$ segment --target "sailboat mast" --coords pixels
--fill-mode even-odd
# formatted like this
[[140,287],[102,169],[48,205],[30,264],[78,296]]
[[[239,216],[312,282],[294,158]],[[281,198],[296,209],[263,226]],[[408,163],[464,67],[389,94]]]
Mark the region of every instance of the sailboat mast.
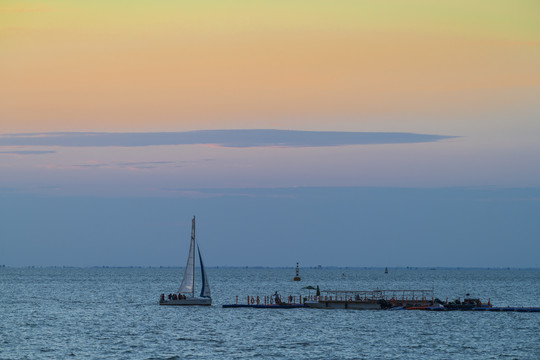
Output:
[[[189,255],[193,257],[192,266],[192,274],[195,274],[195,261],[194,257],[195,247],[195,216],[193,216],[192,223],[191,243],[191,247],[193,248],[193,253]],[[192,276],[191,279],[192,283],[191,286],[192,292],[192,296],[193,298],[195,293],[194,290],[194,276]]]

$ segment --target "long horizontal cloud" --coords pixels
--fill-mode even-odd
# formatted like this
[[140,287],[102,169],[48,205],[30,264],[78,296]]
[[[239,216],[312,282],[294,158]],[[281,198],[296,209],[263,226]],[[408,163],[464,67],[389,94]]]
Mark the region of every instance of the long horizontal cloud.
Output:
[[209,144],[226,147],[312,147],[376,144],[419,143],[436,141],[453,137],[449,136],[409,133],[387,132],[328,132],[281,130],[247,129],[245,130],[204,130],[184,132],[111,133],[97,132],[29,133],[0,135],[0,146],[56,146],[79,147],[101,147],[112,146],[127,147],[169,145],[184,145]]
[[[128,162],[98,162],[94,161],[84,164],[79,164],[68,166],[74,168],[109,168],[132,169],[136,169],[140,170],[145,169],[154,169],[160,167],[176,167],[174,168],[182,167],[196,161],[150,161]],[[213,159],[203,159],[199,160],[196,160],[201,162],[208,161],[213,161]]]
[[0,151],[0,155],[36,155],[49,154],[56,153],[56,151],[49,151],[29,150],[21,150],[19,151]]

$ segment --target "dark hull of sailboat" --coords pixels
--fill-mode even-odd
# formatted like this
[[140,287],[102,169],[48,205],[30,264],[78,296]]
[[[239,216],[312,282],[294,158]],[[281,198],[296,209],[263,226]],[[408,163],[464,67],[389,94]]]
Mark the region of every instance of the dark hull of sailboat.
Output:
[[181,306],[191,306],[195,305],[200,306],[209,306],[213,303],[211,298],[186,298],[188,299],[167,300],[163,300],[159,302],[160,305]]

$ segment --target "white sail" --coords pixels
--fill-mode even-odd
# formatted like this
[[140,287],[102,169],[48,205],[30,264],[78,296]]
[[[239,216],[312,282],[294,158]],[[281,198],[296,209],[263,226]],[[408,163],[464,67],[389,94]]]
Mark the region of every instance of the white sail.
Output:
[[183,294],[189,293],[193,298],[194,294],[194,284],[195,262],[195,217],[193,217],[192,222],[192,227],[190,247],[188,257],[186,268],[184,273],[184,277],[181,284],[179,289],[179,293],[185,293]]
[[210,288],[206,271],[204,267],[201,252],[199,246],[197,245],[199,256],[201,272],[202,280],[202,287],[200,295],[200,297],[205,297],[210,298],[211,294],[210,292]]

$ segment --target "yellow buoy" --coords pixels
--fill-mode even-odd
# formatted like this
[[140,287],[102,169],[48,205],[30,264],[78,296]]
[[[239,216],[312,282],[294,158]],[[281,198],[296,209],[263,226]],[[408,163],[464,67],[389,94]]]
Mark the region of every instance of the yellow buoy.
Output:
[[296,270],[296,276],[292,279],[295,281],[301,281],[301,278],[299,276],[299,264],[297,261]]

